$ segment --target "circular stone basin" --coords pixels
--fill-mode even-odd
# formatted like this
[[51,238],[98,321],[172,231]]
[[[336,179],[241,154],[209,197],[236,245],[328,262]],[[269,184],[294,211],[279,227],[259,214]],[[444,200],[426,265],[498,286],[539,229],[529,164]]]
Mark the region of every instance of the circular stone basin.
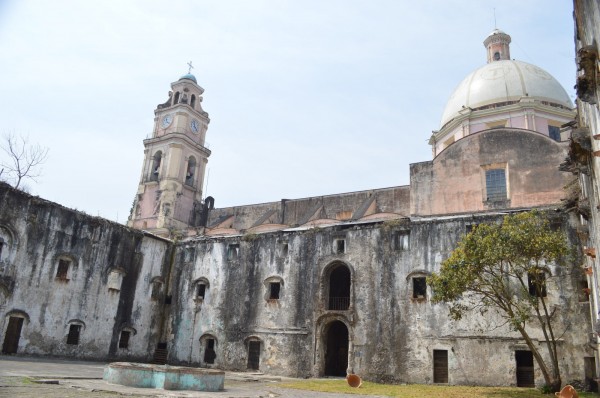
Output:
[[221,391],[224,389],[224,371],[186,367],[122,362],[108,364],[104,371],[103,379],[108,382],[132,387],[145,388],[158,388],[168,390]]

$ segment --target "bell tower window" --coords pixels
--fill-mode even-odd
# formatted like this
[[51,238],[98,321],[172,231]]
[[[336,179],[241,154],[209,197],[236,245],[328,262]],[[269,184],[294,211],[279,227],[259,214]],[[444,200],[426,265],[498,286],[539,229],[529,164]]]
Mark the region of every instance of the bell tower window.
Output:
[[196,160],[193,156],[189,158],[187,167],[185,180],[185,184],[189,186],[194,186],[194,178],[196,166]]
[[191,96],[190,105],[194,110],[195,108],[196,97],[193,93]]
[[153,161],[151,171],[150,181],[156,181],[158,180],[161,163],[162,157],[162,152],[158,150],[153,157]]
[[178,92],[176,92],[174,98],[173,105],[175,105],[179,103],[180,95],[180,93]]

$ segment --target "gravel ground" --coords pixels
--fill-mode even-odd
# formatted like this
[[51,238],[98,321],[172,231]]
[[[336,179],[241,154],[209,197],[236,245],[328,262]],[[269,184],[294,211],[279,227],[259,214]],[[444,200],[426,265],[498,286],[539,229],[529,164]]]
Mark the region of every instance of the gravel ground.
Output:
[[279,381],[288,381],[292,379],[253,373],[226,372],[225,383],[225,391],[217,392],[175,391],[133,388],[107,383],[102,380],[102,374],[105,363],[10,357],[0,356],[0,397],[55,398],[71,398],[80,397],[91,398],[128,397],[184,397],[188,398],[203,397],[248,398],[275,398],[279,397],[294,398],[373,398],[373,396],[313,392],[300,390],[286,389],[278,387]]

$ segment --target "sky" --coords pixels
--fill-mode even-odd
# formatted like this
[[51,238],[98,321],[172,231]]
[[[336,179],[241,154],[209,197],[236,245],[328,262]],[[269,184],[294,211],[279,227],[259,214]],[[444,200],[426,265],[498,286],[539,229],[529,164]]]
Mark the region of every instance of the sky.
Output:
[[169,0],[114,0],[92,1],[64,0],[0,0],[0,134],[19,134],[50,149],[40,179],[27,183],[30,193],[69,207],[125,224],[139,183],[143,158],[143,140],[152,134],[156,104],[165,102],[171,83],[188,72],[187,62],[193,61],[193,73],[204,90],[202,106],[211,119],[205,141],[211,152],[203,196],[214,196],[216,208],[405,185],[409,184],[409,164],[431,160],[431,149],[427,142],[433,130],[437,130],[446,101],[463,78],[487,61],[483,41],[494,28],[494,9],[497,27],[511,35],[511,58],[539,65],[555,77],[574,100],[575,66],[572,2],[561,0],[377,0],[259,0],[245,1]]

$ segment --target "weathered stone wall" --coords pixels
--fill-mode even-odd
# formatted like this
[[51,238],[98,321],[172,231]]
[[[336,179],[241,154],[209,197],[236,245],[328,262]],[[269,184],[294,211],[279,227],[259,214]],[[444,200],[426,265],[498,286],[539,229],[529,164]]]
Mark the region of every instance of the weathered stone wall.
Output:
[[395,187],[297,199],[284,199],[279,202],[275,202],[215,209],[211,211],[208,226],[215,227],[228,220],[226,228],[243,231],[260,226],[262,224],[278,224],[295,227],[303,225],[315,220],[357,220],[362,218],[379,214],[394,214],[398,216],[409,216],[410,186]]
[[600,330],[600,280],[597,256],[600,250],[600,216],[598,212],[600,204],[600,158],[597,154],[600,149],[600,80],[598,72],[600,47],[600,4],[594,0],[574,0],[575,48],[577,54],[577,126],[576,139],[571,142],[570,162],[571,170],[579,177],[579,188],[572,198],[573,207],[580,215],[582,222],[582,243],[589,255],[583,265],[591,271],[588,276],[588,286],[591,290],[590,316],[593,327],[590,331],[592,336],[592,343],[596,349],[594,368],[590,369],[589,378],[598,380],[600,373],[600,357],[597,350],[600,346],[599,334]]
[[[424,276],[439,269],[440,264],[456,246],[469,224],[499,221],[503,214],[390,221],[309,229],[290,229],[278,232],[213,238],[202,237],[185,240],[177,249],[174,282],[174,311],[169,324],[173,334],[170,349],[170,361],[238,370],[247,369],[248,340],[261,340],[260,369],[269,373],[302,377],[323,375],[326,370],[327,333],[332,321],[340,320],[349,330],[348,369],[370,380],[422,383],[432,383],[432,355],[434,349],[449,350],[449,384],[515,385],[515,351],[526,347],[519,335],[508,328],[496,314],[474,315],[457,322],[450,320],[445,305],[431,305],[429,298],[413,298],[413,277]],[[574,264],[566,264],[569,270],[554,266],[547,285],[551,301],[560,311],[560,323],[568,331],[560,340],[564,380],[583,380],[583,356],[590,354],[585,329],[587,322],[586,313],[589,303],[578,303],[577,284],[581,273],[571,272]],[[351,275],[350,306],[348,310],[328,310],[329,279],[333,269],[340,264],[347,266]],[[203,363],[203,335],[216,339],[216,358],[214,366]],[[279,300],[269,300],[269,281],[280,280],[282,284]],[[393,236],[398,233],[409,233],[410,246],[403,250],[396,247]],[[578,244],[574,231],[564,216],[560,221],[572,244]],[[209,285],[203,300],[196,297],[195,284],[199,280]],[[230,245],[240,245],[237,259],[228,254]],[[345,239],[344,253],[336,253],[338,239]],[[536,382],[542,385],[543,379],[536,364]],[[541,333],[534,331],[533,335],[541,339]]]
[[[157,340],[157,304],[151,300],[151,277],[165,274],[169,263],[170,243],[166,241],[100,218],[90,216],[15,190],[4,184],[0,184],[0,231],[4,239],[0,261],[0,329],[5,337],[10,315],[24,318],[17,354],[61,356],[102,360],[111,358],[144,360],[150,357]],[[79,344],[67,344],[67,337],[71,324],[81,325]],[[129,348],[119,348],[118,343],[122,329],[130,330]],[[68,270],[64,275],[59,272],[61,260],[68,262]]]

